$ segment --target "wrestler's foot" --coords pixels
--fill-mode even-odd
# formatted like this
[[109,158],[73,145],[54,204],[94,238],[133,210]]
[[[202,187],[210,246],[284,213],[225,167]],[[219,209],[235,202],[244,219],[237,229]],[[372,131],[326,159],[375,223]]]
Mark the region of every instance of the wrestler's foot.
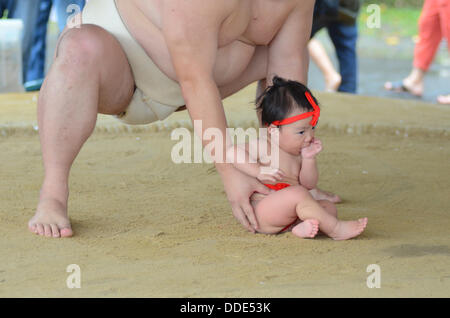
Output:
[[318,232],[319,228],[319,221],[315,219],[307,219],[297,225],[292,229],[292,233],[297,236],[301,238],[314,238]]
[[336,92],[339,88],[341,84],[342,80],[342,78],[340,74],[336,72],[335,72],[325,77],[325,88],[327,92]]
[[338,203],[342,201],[340,197],[338,195],[315,188],[315,189],[310,190],[310,193],[312,196],[316,201],[325,200],[335,203]]
[[368,220],[367,218],[363,218],[356,221],[338,221],[337,225],[333,231],[329,236],[335,240],[346,240],[357,236],[361,234],[365,228],[367,224]]
[[30,219],[28,226],[30,231],[41,236],[52,237],[56,238],[63,237],[69,237],[73,235],[69,219],[67,214],[67,210],[66,206],[57,200],[53,199],[41,199],[36,210],[34,217]]

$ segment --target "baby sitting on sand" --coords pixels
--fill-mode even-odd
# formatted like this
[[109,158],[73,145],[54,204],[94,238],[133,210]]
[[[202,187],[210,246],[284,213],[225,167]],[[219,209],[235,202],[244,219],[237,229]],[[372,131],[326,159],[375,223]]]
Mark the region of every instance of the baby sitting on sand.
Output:
[[[285,80],[279,77],[274,77],[272,86],[268,87],[258,99],[257,103],[262,125],[268,129],[268,137],[252,140],[248,143],[230,147],[227,152],[227,160],[231,161],[235,167],[249,175],[257,178],[273,191],[268,196],[257,192],[252,195],[251,200],[259,226],[259,233],[276,234],[291,230],[293,234],[301,238],[313,238],[319,230],[335,240],[346,240],[357,236],[362,233],[367,224],[367,218],[363,218],[353,221],[342,221],[337,219],[337,212],[334,204],[329,201],[316,201],[308,191],[316,187],[318,179],[318,173],[315,156],[322,150],[322,142],[313,136],[320,114],[320,108],[308,88],[296,81]],[[267,149],[271,149],[271,144],[276,142],[279,152],[278,168],[273,163],[263,164],[270,161],[269,153],[265,159],[258,151],[254,151],[262,142],[267,144]]]

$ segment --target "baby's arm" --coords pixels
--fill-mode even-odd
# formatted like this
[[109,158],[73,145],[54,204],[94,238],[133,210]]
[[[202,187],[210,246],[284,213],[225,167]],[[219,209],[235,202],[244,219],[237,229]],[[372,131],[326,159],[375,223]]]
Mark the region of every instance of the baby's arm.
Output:
[[256,178],[261,181],[268,181],[275,182],[282,179],[283,174],[280,170],[262,166],[258,161],[258,139],[245,144],[235,145],[230,146],[227,150],[227,162],[232,163],[234,167],[247,174],[251,176]]
[[315,157],[322,149],[322,142],[318,139],[314,139],[311,143],[309,147],[302,149],[302,164],[299,176],[299,180],[301,185],[308,189],[313,189],[317,187],[318,179],[318,171],[316,163],[316,159]]

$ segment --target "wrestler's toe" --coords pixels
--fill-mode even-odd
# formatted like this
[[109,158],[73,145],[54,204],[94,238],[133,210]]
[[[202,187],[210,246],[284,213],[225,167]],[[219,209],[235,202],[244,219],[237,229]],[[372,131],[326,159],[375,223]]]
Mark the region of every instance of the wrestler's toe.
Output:
[[29,231],[36,234],[37,232],[36,224],[29,224],[28,227]]
[[51,225],[52,235],[54,237],[60,237],[60,234],[58,226],[55,224],[51,224],[50,227]]
[[71,228],[64,228],[60,229],[60,236],[63,237],[71,237],[73,234],[73,232]]
[[43,234],[44,236],[44,228],[42,224],[38,223],[36,224],[37,234],[42,236]]
[[52,230],[50,225],[48,224],[44,224],[44,235],[47,237],[51,237],[52,235]]

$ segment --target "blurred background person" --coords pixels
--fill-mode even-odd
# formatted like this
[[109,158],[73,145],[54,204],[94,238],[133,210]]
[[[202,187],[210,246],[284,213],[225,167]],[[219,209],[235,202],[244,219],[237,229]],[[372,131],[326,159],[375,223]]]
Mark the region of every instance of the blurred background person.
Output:
[[318,67],[324,77],[325,85],[325,91],[330,92],[336,92],[339,88],[343,79],[338,71],[335,68],[324,47],[320,41],[313,38],[308,42],[308,49],[310,56],[312,60]]
[[[316,0],[315,6],[311,38],[308,48],[311,58],[324,75],[326,91],[337,91],[351,93],[357,93],[357,61],[356,46],[358,34],[356,23],[360,6],[360,0]],[[339,64],[339,72],[336,71],[324,47],[319,41],[313,38],[316,33],[323,28],[326,28],[335,49]]]
[[22,20],[23,26],[22,41],[21,45],[22,49],[22,66],[23,72],[22,77],[25,82],[26,78],[26,74],[29,60],[33,41],[33,31],[35,28],[37,19],[39,14],[39,10],[40,0],[0,0],[0,16],[3,16],[7,9],[8,13],[7,18],[16,19]]
[[[401,81],[393,82],[386,82],[384,85],[385,89],[396,92],[405,92],[418,97],[421,97],[424,91],[424,78],[432,63],[438,48],[443,38],[446,38],[448,51],[450,51],[450,0],[425,0],[419,20],[419,39],[415,46],[414,52],[413,67],[408,76]],[[438,96],[437,101],[443,104],[450,104],[450,94]]]
[[[29,91],[39,90],[42,84],[45,74],[46,50],[47,29],[52,7],[54,6],[59,32],[61,33],[65,27],[68,19],[70,16],[82,10],[85,4],[85,0],[29,0],[39,2],[39,13],[36,22],[36,26],[33,33],[31,51],[29,56],[28,65],[26,76],[25,88]],[[78,9],[75,9],[70,5],[76,5]]]

